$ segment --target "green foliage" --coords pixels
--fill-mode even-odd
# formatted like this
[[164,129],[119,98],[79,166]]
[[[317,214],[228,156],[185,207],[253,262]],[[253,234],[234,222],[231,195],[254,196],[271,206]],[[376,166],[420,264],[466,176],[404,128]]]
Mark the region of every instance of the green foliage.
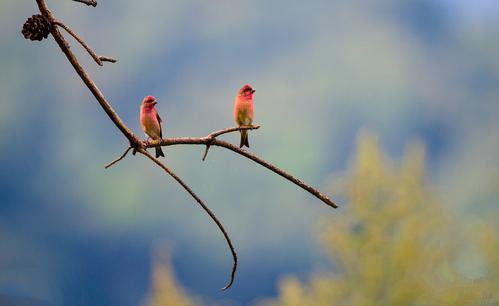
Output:
[[[409,145],[403,160],[399,165],[389,161],[380,150],[377,139],[372,135],[365,133],[360,136],[357,151],[347,175],[335,184],[335,193],[344,194],[347,203],[334,218],[323,223],[318,232],[319,239],[334,265],[334,273],[315,275],[305,284],[293,277],[288,277],[281,282],[279,296],[275,299],[261,301],[261,306],[322,306],[421,305],[430,306],[453,305],[499,305],[499,239],[497,224],[482,222],[469,222],[470,226],[461,227],[452,213],[452,209],[439,201],[425,182],[425,154],[423,144],[415,142]],[[182,306],[200,305],[200,300],[191,297],[176,283],[167,260],[163,258],[154,265],[153,287],[147,306],[177,305]]]
[[146,306],[192,306],[201,305],[197,299],[191,296],[181,287],[177,283],[170,263],[170,259],[168,255],[168,251],[160,250],[156,260],[153,265],[153,271],[152,288],[146,303],[143,305]]
[[301,306],[340,305],[357,306],[382,305],[494,305],[499,302],[499,275],[498,270],[499,238],[496,228],[490,224],[482,223],[465,232],[456,222],[451,209],[437,200],[425,182],[425,152],[422,144],[414,143],[408,146],[404,159],[398,166],[392,163],[382,154],[375,136],[364,133],[360,138],[357,152],[347,176],[334,187],[347,198],[347,203],[333,219],[326,222],[320,229],[320,240],[335,266],[333,273],[315,276],[305,285],[292,276],[282,281],[278,299],[261,302],[267,306]]

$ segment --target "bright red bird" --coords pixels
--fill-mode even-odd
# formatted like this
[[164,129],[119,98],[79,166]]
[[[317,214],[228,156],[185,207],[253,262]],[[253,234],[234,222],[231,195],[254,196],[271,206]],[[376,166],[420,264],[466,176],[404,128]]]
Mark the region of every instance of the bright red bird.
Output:
[[[253,121],[254,111],[253,94],[254,96],[255,91],[249,84],[245,84],[239,91],[235,99],[234,108],[234,120],[238,126],[244,126],[251,125]],[[240,132],[241,134],[240,147],[246,146],[249,148],[248,134],[248,130],[241,130]]]
[[[162,121],[157,111],[155,106],[157,102],[154,96],[146,96],[143,100],[140,110],[140,124],[145,134],[154,140],[158,140],[162,138],[162,130],[161,123]],[[165,156],[160,146],[155,148],[156,152],[156,159],[160,156]]]

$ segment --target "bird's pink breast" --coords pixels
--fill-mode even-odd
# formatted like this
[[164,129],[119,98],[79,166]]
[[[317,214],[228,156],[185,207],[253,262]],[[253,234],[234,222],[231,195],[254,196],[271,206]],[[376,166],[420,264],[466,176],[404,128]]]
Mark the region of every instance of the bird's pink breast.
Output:
[[242,125],[251,124],[253,119],[254,112],[253,107],[253,99],[248,97],[241,96],[237,96],[236,99],[234,107],[234,119],[238,125]]
[[160,137],[160,131],[161,129],[160,124],[157,118],[157,112],[153,105],[153,107],[151,107],[144,106],[141,108],[140,119],[141,127],[148,136],[154,139],[156,139]]

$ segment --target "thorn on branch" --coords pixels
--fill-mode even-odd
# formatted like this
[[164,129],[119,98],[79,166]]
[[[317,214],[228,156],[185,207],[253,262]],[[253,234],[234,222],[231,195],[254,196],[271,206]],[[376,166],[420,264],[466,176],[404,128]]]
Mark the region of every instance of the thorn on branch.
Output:
[[97,5],[97,1],[95,0],[72,0],[75,2],[79,2],[87,5],[90,6],[96,7]]
[[53,23],[53,24],[61,27],[62,28],[81,44],[82,46],[89,54],[99,66],[103,66],[103,61],[115,63],[117,60],[111,57],[99,56],[87,45],[83,39],[70,28],[62,22],[57,20],[56,19]]
[[107,169],[109,168],[120,161],[124,158],[125,158],[128,153],[132,148],[130,145],[123,153],[122,155],[105,166],[105,169]]
[[206,158],[209,150],[210,148],[210,144],[207,144],[206,147],[204,154],[202,158],[202,161],[205,161]]

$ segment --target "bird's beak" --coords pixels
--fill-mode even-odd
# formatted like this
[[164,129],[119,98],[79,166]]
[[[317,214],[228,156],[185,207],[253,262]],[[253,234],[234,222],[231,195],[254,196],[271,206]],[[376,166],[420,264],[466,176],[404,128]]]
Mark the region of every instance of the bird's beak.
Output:
[[157,103],[157,101],[152,102],[152,104],[154,107]]
[[251,92],[252,94],[256,92],[256,90],[252,89]]

